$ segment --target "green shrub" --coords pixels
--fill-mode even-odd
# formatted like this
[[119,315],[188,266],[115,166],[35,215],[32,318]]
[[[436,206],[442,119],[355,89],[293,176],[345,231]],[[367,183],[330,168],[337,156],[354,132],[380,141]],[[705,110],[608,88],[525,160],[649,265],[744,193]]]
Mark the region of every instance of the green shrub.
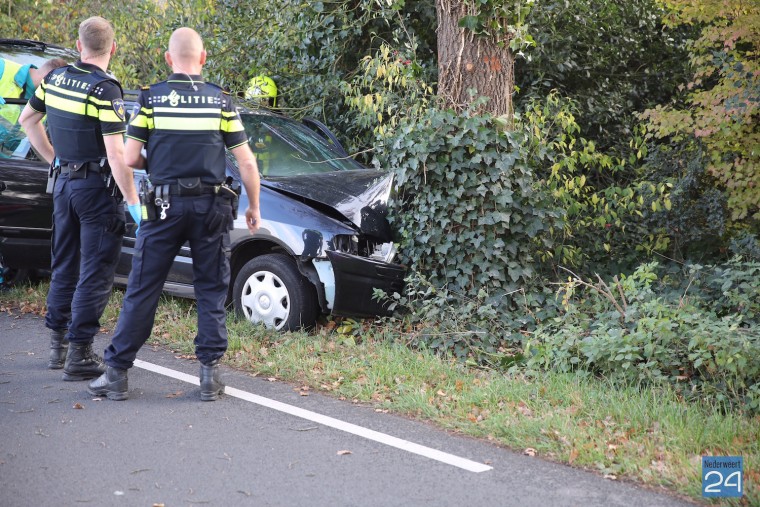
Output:
[[397,233],[402,259],[424,275],[437,287],[444,287],[473,298],[483,289],[493,297],[499,297],[524,287],[531,282],[536,273],[538,250],[551,247],[548,232],[559,224],[560,212],[552,206],[552,198],[538,186],[529,162],[525,139],[521,132],[504,132],[493,118],[431,109],[417,122],[403,121],[396,130],[396,134],[378,147],[377,164],[394,171],[398,188],[397,200],[389,207],[395,211],[391,219]]
[[[655,271],[657,263],[641,265],[633,274],[616,279],[608,284],[600,279],[595,284],[572,276],[559,290],[565,310],[563,314],[538,326],[530,341],[526,345],[527,367],[531,370],[557,369],[561,371],[576,371],[603,376],[622,383],[671,384],[685,398],[703,398],[727,405],[742,404],[749,411],[760,411],[760,331],[757,324],[742,314],[728,310],[751,301],[757,301],[757,285],[738,281],[756,276],[758,265],[728,280],[715,300],[708,290],[700,296],[674,296]],[[707,276],[705,285],[712,291],[717,278]],[[715,268],[715,277],[731,272],[731,268]],[[719,299],[727,310],[721,316],[711,308],[720,308]]]

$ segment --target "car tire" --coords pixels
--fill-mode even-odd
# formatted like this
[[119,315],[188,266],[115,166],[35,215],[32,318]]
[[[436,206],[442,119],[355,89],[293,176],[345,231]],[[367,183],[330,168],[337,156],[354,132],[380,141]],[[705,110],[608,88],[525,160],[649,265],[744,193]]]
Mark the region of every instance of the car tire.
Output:
[[0,274],[2,274],[2,281],[0,282],[0,286],[9,287],[19,286],[30,280],[30,271],[26,269],[18,269],[5,267],[0,263]]
[[318,306],[315,288],[298,270],[294,260],[288,256],[280,254],[267,254],[250,259],[236,274],[233,287],[233,304],[236,312],[253,323],[263,322],[267,327],[277,330],[288,331],[312,328],[318,316]]

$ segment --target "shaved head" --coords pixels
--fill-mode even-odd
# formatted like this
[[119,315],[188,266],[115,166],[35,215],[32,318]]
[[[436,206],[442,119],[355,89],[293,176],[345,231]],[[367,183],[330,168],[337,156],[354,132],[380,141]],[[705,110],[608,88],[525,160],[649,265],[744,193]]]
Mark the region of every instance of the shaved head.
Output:
[[193,29],[187,27],[183,27],[174,31],[170,37],[168,50],[175,62],[182,64],[194,63],[199,61],[204,50],[202,40],[199,34]]

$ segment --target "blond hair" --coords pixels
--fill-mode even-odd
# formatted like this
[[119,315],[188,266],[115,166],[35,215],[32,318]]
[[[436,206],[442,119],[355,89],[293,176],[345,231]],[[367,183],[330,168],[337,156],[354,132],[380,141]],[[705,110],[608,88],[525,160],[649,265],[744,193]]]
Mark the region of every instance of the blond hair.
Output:
[[109,21],[99,16],[93,16],[81,22],[79,26],[79,38],[83,48],[84,57],[96,57],[108,53],[111,49],[114,38],[114,31],[113,27]]

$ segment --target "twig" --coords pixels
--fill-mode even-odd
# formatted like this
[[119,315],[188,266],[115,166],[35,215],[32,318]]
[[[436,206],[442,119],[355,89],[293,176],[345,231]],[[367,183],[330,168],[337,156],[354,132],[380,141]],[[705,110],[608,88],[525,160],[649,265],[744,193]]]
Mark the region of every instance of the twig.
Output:
[[625,311],[617,301],[606,283],[601,278],[597,273],[596,276],[599,281],[600,286],[593,285],[585,281],[572,271],[562,266],[557,266],[561,269],[568,272],[574,277],[576,282],[582,285],[590,288],[596,291],[610,301],[621,315],[621,319],[625,319],[626,315]]

